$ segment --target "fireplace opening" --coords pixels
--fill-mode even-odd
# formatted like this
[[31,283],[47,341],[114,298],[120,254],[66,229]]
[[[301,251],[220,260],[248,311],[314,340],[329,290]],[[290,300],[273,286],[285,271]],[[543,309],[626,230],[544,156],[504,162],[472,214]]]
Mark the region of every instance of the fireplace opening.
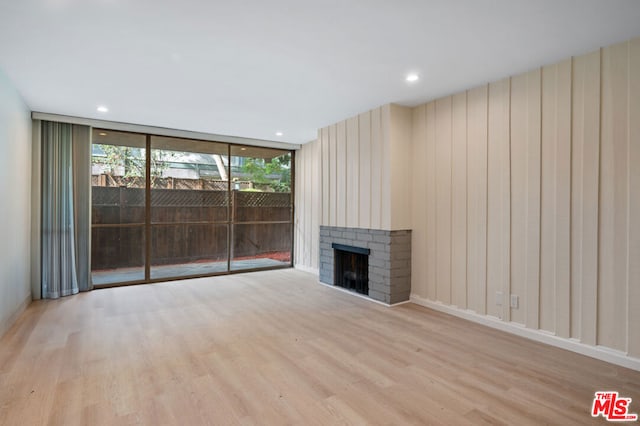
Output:
[[370,253],[369,249],[338,244],[333,243],[332,247],[334,250],[334,285],[339,286],[351,291],[354,291],[360,294],[368,295],[368,258]]

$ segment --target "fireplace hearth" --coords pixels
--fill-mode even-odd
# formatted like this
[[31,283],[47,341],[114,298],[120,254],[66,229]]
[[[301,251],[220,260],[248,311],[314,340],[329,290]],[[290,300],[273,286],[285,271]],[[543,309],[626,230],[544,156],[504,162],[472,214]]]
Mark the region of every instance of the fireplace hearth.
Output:
[[360,294],[368,295],[368,259],[370,251],[369,249],[333,243],[332,247],[334,250],[334,285],[356,292]]

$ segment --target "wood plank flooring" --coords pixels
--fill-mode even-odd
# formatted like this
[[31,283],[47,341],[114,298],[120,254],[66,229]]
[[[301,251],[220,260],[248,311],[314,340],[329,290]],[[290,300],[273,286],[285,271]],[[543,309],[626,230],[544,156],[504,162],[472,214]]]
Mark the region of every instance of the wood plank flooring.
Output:
[[460,425],[471,424],[555,424],[564,425],[604,424],[603,418],[590,418],[590,408],[595,390],[618,390],[622,396],[633,397],[632,412],[640,412],[640,373],[504,333],[411,304],[388,308],[318,284],[312,275],[293,269],[100,290],[58,300],[34,302],[0,341],[0,425],[237,424],[241,425],[424,424]]

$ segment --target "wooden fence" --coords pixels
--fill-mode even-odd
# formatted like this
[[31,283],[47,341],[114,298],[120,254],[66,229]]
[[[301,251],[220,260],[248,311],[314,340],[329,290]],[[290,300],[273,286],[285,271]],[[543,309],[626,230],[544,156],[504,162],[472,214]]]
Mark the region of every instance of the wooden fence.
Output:
[[[151,261],[153,265],[226,260],[228,248],[227,240],[232,233],[232,256],[236,258],[260,256],[270,253],[291,252],[292,223],[274,224],[254,223],[268,221],[291,221],[291,204],[290,193],[272,193],[208,190],[152,189],[151,194]],[[94,187],[92,189],[92,222],[95,226],[92,230],[92,270],[140,266],[144,265],[145,190],[140,188],[114,187]],[[106,224],[113,225],[120,224],[129,226],[99,227]],[[222,222],[214,224],[193,222]]]

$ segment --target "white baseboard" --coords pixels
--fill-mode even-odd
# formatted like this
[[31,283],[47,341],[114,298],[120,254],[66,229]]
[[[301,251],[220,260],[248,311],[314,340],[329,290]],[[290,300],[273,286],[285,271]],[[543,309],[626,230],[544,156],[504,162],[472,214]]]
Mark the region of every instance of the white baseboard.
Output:
[[602,346],[593,346],[582,343],[575,339],[570,339],[559,337],[545,331],[527,328],[519,324],[506,322],[494,317],[478,314],[469,310],[465,310],[438,302],[431,301],[412,294],[409,300],[416,304],[496,329],[546,344],[567,350],[617,365],[638,371],[640,371],[640,359],[627,355],[626,353]]
[[317,276],[319,275],[319,269],[314,268],[299,264],[295,264],[294,267],[296,269],[313,274]]

